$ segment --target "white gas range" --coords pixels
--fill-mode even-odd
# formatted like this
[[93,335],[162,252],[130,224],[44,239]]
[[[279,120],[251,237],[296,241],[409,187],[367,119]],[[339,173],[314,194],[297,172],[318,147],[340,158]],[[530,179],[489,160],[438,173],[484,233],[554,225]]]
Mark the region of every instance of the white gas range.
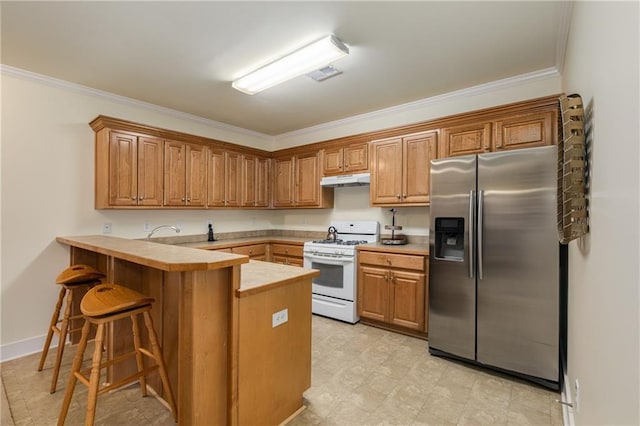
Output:
[[[379,240],[379,223],[374,221],[333,221],[329,226],[331,239],[309,241],[304,244],[304,267],[320,270],[320,276],[313,279],[312,288],[312,312],[321,315],[352,323],[358,322],[359,318],[357,312],[356,299],[357,295],[356,280],[357,271],[356,254],[356,245],[374,242]],[[336,232],[331,232],[333,228]]]

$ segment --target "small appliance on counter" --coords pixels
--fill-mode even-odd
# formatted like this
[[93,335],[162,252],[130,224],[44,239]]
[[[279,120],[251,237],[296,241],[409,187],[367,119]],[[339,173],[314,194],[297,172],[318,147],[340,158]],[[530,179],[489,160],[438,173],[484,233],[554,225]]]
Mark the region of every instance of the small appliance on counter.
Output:
[[406,236],[400,234],[396,235],[395,231],[402,231],[402,226],[396,224],[395,218],[395,214],[397,210],[393,208],[389,210],[392,212],[392,225],[385,225],[385,230],[391,230],[391,238],[381,238],[381,243],[385,245],[402,245],[407,244],[407,240]]

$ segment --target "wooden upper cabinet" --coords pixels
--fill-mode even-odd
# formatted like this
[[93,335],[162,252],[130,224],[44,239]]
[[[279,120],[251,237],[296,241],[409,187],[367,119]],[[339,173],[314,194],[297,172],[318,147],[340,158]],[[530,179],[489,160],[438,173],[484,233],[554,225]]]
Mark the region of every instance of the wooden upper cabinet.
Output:
[[370,204],[375,205],[391,206],[396,205],[426,205],[429,201],[429,169],[431,159],[436,158],[437,148],[437,131],[430,131],[399,137],[373,141],[371,145],[372,158],[371,169]]
[[270,176],[271,176],[270,159],[263,157],[257,157],[256,166],[256,194],[255,207],[270,207],[270,187],[271,183]]
[[240,207],[242,200],[242,156],[240,153],[227,151],[216,149],[210,149],[207,183],[207,205],[213,207]]
[[370,200],[372,205],[401,203],[402,189],[402,137],[381,140],[372,142],[371,146],[372,158],[371,165]]
[[165,141],[164,146],[164,206],[182,206],[205,207],[206,169],[206,154],[204,146],[174,141]]
[[548,145],[554,144],[557,133],[557,112],[553,111],[543,111],[507,117],[497,120],[494,125],[495,130],[492,149],[496,151],[525,148]]
[[[96,208],[104,208],[110,206],[162,206],[162,178],[163,174],[162,165],[162,140],[154,138],[119,132],[108,132],[109,137],[108,146],[108,162],[109,166],[108,201],[107,205],[99,205],[99,192],[105,188],[96,191]],[[99,162],[104,160],[98,158]]]
[[323,176],[333,175],[359,173],[365,172],[369,169],[368,154],[368,143],[357,143],[341,147],[324,148],[323,163]]
[[273,160],[273,195],[272,199],[274,207],[289,207],[294,206],[294,157],[286,157],[284,158],[277,158]]
[[442,128],[438,154],[440,158],[482,153],[491,151],[491,123],[481,122],[450,127]]
[[320,177],[318,159],[318,153],[312,153],[296,156],[295,161],[295,204],[298,206],[315,206],[319,204],[320,194]]
[[243,155],[242,178],[242,206],[247,207],[269,207],[269,159],[251,155]]
[[320,166],[321,152],[316,151],[292,156],[273,159],[273,194],[272,201],[274,207],[327,208],[333,207],[333,188],[321,188],[320,183]]
[[545,110],[528,112],[517,112],[495,119],[490,122],[485,121],[457,126],[442,128],[439,152],[440,158],[497,151],[526,148],[555,144],[557,136],[557,108],[546,108]]

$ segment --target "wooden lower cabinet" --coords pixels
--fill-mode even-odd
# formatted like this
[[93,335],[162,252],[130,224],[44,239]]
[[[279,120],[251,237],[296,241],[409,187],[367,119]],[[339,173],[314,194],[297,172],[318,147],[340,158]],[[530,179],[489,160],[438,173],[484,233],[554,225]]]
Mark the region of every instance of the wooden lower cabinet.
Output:
[[422,337],[426,337],[428,300],[427,279],[428,266],[426,256],[360,251],[358,255],[358,294],[357,307],[361,322],[384,327]]
[[272,243],[271,248],[272,262],[277,263],[296,266],[303,267],[303,245],[286,244],[276,243]]
[[248,256],[253,260],[267,261],[267,244],[252,244],[254,245],[249,245],[234,247],[230,249],[231,253],[244,255]]

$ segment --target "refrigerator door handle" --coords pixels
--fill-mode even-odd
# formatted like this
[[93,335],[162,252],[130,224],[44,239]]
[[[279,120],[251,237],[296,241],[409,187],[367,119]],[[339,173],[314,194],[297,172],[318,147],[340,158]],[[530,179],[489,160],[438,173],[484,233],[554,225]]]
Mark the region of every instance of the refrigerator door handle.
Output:
[[475,200],[475,191],[470,189],[469,194],[469,210],[468,214],[469,234],[469,278],[473,279],[474,277],[475,266],[474,263],[475,254],[474,249],[474,237],[475,233],[474,228],[474,222]]
[[479,280],[483,280],[483,214],[484,194],[484,190],[478,190],[478,205],[477,236],[477,249],[478,255],[477,259],[478,265],[478,276]]

